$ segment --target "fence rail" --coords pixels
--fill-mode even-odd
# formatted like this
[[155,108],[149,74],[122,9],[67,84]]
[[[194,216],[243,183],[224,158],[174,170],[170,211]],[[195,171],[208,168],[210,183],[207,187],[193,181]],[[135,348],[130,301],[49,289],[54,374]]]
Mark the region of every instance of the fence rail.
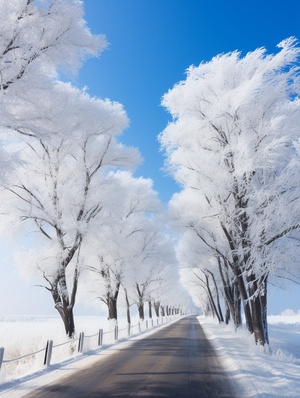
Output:
[[[41,363],[41,367],[49,367],[49,366],[67,359],[74,355],[75,353],[78,355],[82,354],[86,351],[96,350],[102,346],[112,344],[122,339],[126,339],[157,327],[170,322],[181,317],[179,315],[157,318],[156,322],[152,319],[136,323],[138,324],[129,324],[125,327],[120,329],[117,324],[113,330],[105,331],[99,328],[98,332],[91,335],[85,335],[83,331],[80,333],[78,338],[73,338],[58,344],[53,344],[53,340],[48,340],[45,345],[45,348],[36,351],[17,357],[8,359],[4,358],[5,352],[5,348],[0,346],[0,370],[6,364],[14,362],[18,362],[27,358],[34,358],[38,354],[44,352],[43,363]],[[72,346],[71,350],[72,354],[58,361],[53,360],[53,352],[56,348],[68,345]],[[87,344],[90,340],[97,337],[97,342]]]

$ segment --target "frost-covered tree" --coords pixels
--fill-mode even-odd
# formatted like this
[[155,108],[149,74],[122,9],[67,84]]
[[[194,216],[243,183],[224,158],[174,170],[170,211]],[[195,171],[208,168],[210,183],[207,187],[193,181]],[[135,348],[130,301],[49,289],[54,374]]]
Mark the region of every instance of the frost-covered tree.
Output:
[[117,321],[117,304],[121,288],[123,289],[127,311],[127,321],[131,324],[130,308],[133,304],[137,305],[140,319],[145,320],[145,304],[148,303],[150,318],[153,304],[158,315],[160,305],[162,301],[166,306],[172,302],[175,307],[174,301],[168,293],[173,285],[178,285],[177,265],[173,243],[164,230],[164,225],[161,220],[160,207],[156,192],[152,189],[152,181],[144,178],[134,178],[130,173],[123,171],[110,174],[110,178],[116,183],[110,185],[116,193],[109,195],[115,199],[110,202],[110,210],[107,214],[103,224],[95,236],[90,250],[93,254],[89,259],[88,269],[94,273],[92,278],[86,275],[86,282],[92,291],[92,295],[96,297],[106,304],[108,309],[108,319]]
[[190,296],[184,288],[179,277],[179,272],[178,263],[174,252],[169,258],[169,263],[165,262],[162,267],[158,278],[153,281],[149,295],[148,304],[153,306],[157,317],[179,314],[186,311],[190,306]]
[[[136,233],[136,254],[131,264],[131,268],[127,276],[126,284],[131,298],[137,305],[140,319],[144,321],[145,313],[145,303],[151,301],[152,296],[156,298],[155,303],[161,302],[163,296],[160,287],[163,285],[168,289],[162,282],[169,278],[170,286],[173,282],[173,278],[170,277],[167,271],[172,272],[176,275],[178,281],[177,265],[173,243],[164,230],[162,222],[156,217],[152,218],[146,217],[143,223],[143,227],[138,235]],[[158,294],[161,298],[157,298]]]
[[[247,326],[257,342],[264,344],[268,342],[266,315],[267,309],[267,281],[286,260],[287,253],[291,253],[291,248],[298,253],[297,239],[300,219],[299,204],[299,167],[295,142],[299,137],[299,124],[300,120],[298,62],[300,50],[293,37],[278,44],[280,50],[275,54],[266,54],[266,49],[260,48],[243,56],[237,51],[216,56],[212,61],[188,68],[186,80],[179,83],[163,97],[163,103],[175,120],[160,134],[160,141],[167,154],[167,161],[170,171],[183,188],[185,194],[173,198],[171,207],[176,206],[177,201],[187,201],[181,205],[182,212],[178,217],[184,227],[193,230],[198,238],[200,246],[206,246],[217,259],[222,261],[222,267],[230,267],[243,302]],[[188,197],[193,194],[199,202],[193,216],[185,214],[193,212]],[[293,264],[286,264],[286,270]]]
[[[207,306],[209,306],[212,314],[218,318],[220,322],[224,322],[223,313],[220,302],[222,296],[219,287],[220,283],[217,279],[219,275],[218,266],[216,259],[205,246],[200,246],[198,240],[200,239],[192,232],[188,230],[183,233],[177,249],[177,254],[181,269],[181,273],[183,276],[183,284],[189,290],[192,297],[195,297],[195,303],[196,301],[205,313]],[[202,295],[203,299],[199,300]],[[187,278],[185,278],[185,274],[187,274]]]
[[[45,128],[50,134],[41,134],[39,139],[29,136],[21,152],[24,167],[20,167],[5,188],[7,197],[3,205],[8,207],[5,212],[26,226],[27,230],[36,236],[36,245],[29,253],[28,261],[33,269],[42,275],[47,283],[45,287],[52,295],[56,308],[64,323],[67,334],[71,337],[74,333],[73,307],[75,303],[80,267],[88,252],[86,248],[89,239],[102,225],[102,220],[115,198],[111,197],[111,188],[112,180],[107,173],[113,168],[134,166],[140,157],[135,149],[127,148],[117,142],[116,138],[128,124],[127,117],[121,105],[93,98],[67,84],[57,83],[53,95],[58,94],[59,102],[49,101],[44,115],[42,107],[31,111],[35,113],[41,111],[38,118],[32,118],[33,129],[38,125],[40,132]],[[54,134],[62,131],[62,134]],[[27,110],[30,117],[31,112]]]
[[[22,119],[18,119],[18,111],[25,106],[41,107],[42,92],[46,92],[51,89],[53,79],[57,78],[58,72],[76,72],[83,60],[90,56],[95,56],[107,46],[104,37],[92,35],[87,27],[83,17],[83,2],[75,0],[47,0],[43,1],[33,0],[0,0],[0,131],[14,131],[27,135],[39,135],[39,131],[29,127],[30,122],[24,114]],[[1,156],[1,176],[3,181],[13,162],[6,162],[7,156],[4,152]]]
[[[117,302],[120,290],[122,286],[126,290],[126,285],[125,281],[129,272],[131,274],[132,265],[140,253],[140,239],[144,236],[144,232],[147,228],[148,218],[160,210],[160,205],[157,197],[157,193],[152,189],[152,180],[141,178],[134,178],[129,172],[123,171],[119,171],[108,176],[112,191],[110,195],[111,199],[109,204],[110,208],[106,212],[106,216],[102,226],[95,234],[92,250],[94,256],[89,259],[88,269],[94,273],[93,278],[93,282],[95,294],[99,299],[107,305],[108,311],[108,318],[117,320]],[[87,283],[91,286],[91,278],[87,278]]]
[[96,36],[91,34],[83,18],[83,2],[76,0],[48,0],[44,1],[32,0],[13,0],[7,1],[1,0],[0,5],[0,86],[2,93],[2,100],[5,92],[16,94],[18,89],[17,85],[23,81],[29,84],[36,80],[36,76],[45,75],[54,77],[58,69],[63,70],[67,69],[76,71],[84,59],[88,56],[94,56],[98,54],[99,49],[103,49],[106,45],[103,36]]
[[[177,255],[181,270],[181,275],[185,271],[189,275],[185,284],[188,286],[192,278],[194,281],[188,289],[199,304],[199,295],[198,288],[205,291],[200,294],[201,297],[208,296],[203,298],[200,306],[205,313],[208,302],[214,308],[213,296],[208,285],[211,279],[214,285],[216,280],[218,281],[217,285],[220,285],[220,289],[215,289],[217,301],[220,301],[220,295],[224,297],[226,310],[227,308],[229,312],[226,318],[228,323],[229,313],[237,328],[241,324],[240,306],[240,300],[234,276],[232,270],[228,265],[228,261],[231,257],[231,253],[217,217],[215,217],[217,210],[217,204],[213,205],[212,198],[208,201],[204,198],[200,196],[197,190],[184,189],[180,193],[176,194],[170,202],[174,227],[180,225],[182,232],[181,238],[177,247]],[[205,214],[205,216],[198,219],[195,218],[195,214]],[[221,321],[224,316],[220,316]]]

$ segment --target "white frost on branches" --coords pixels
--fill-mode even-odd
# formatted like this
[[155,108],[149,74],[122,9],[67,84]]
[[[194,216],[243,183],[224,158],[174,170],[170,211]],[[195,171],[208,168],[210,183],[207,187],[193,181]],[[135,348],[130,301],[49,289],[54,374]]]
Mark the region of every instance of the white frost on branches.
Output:
[[[191,262],[202,268],[208,267],[200,260],[205,258],[202,248],[223,263],[224,273],[229,265],[242,291],[244,305],[265,295],[267,279],[284,267],[288,273],[298,272],[299,268],[294,259],[294,252],[299,254],[298,239],[300,225],[298,144],[300,119],[299,102],[300,87],[298,62],[300,51],[295,38],[288,38],[278,45],[280,50],[275,54],[268,54],[263,47],[243,56],[237,51],[216,56],[209,62],[188,68],[186,80],[179,83],[164,96],[162,102],[174,119],[159,136],[160,142],[167,155],[167,167],[183,190],[174,196],[170,203],[172,218],[198,241],[199,248],[193,244],[192,252],[197,260]],[[181,251],[191,251],[191,243],[184,236],[186,247],[181,244]],[[263,315],[253,314],[253,318],[263,318]],[[257,339],[264,342],[260,335]]]

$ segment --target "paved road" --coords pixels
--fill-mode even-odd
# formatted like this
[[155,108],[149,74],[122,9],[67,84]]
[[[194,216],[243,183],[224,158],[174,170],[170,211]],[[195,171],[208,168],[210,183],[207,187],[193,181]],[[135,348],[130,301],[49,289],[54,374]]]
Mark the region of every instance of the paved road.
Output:
[[155,397],[190,398],[194,397],[201,398],[231,398],[236,397],[233,387],[225,374],[221,365],[196,318],[191,316],[163,328],[146,338],[140,340],[108,357],[103,361],[98,362],[90,368],[79,371],[73,375],[61,379],[55,383],[47,385],[33,393],[25,396],[29,398],[46,398],[125,397]]

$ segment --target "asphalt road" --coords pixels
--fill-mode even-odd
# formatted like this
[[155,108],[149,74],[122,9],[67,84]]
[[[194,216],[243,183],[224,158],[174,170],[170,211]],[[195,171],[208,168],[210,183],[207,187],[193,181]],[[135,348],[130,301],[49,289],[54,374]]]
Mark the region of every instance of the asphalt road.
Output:
[[231,398],[236,397],[234,389],[212,347],[195,317],[191,316],[180,320],[163,328],[143,339],[135,341],[133,344],[115,352],[104,360],[98,362],[91,367],[79,371],[72,375],[60,379],[56,382],[43,387],[25,396],[32,398],[44,398],[127,397],[155,397],[190,398],[194,397],[201,398]]

